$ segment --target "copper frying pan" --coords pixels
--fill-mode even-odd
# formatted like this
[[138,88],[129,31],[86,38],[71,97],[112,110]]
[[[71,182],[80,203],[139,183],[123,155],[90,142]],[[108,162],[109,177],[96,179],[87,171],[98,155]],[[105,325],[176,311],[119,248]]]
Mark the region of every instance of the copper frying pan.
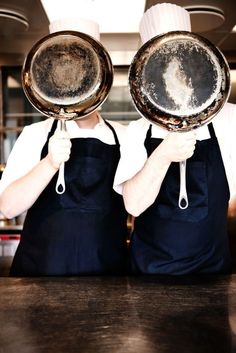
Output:
[[[41,39],[32,47],[25,60],[22,71],[22,83],[25,94],[33,106],[44,115],[60,120],[61,128],[65,130],[65,121],[79,119],[83,118],[95,111],[104,101],[107,97],[113,82],[113,66],[109,55],[105,48],[100,43],[90,36],[81,32],[71,31],[61,31],[49,35]],[[59,171],[58,181],[56,187],[57,193],[63,193],[65,190],[64,175],[64,164],[62,164]]]
[[[228,65],[222,53],[210,42],[201,36],[189,32],[181,31],[174,31],[153,38],[144,44],[137,52],[130,66],[129,73],[129,81],[130,91],[135,107],[145,118],[161,127],[170,131],[186,132],[200,127],[209,123],[218,111],[222,108],[228,97],[230,92],[230,77]],[[186,160],[180,163],[180,184],[179,207],[184,209],[188,207],[188,199],[186,189]]]

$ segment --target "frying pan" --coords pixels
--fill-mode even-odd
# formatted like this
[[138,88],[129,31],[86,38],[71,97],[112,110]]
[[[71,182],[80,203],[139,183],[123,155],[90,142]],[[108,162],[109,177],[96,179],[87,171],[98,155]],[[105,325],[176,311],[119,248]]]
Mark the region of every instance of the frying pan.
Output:
[[[22,70],[22,86],[27,98],[36,109],[46,116],[60,120],[61,129],[66,129],[65,124],[66,120],[82,119],[96,110],[104,101],[107,97],[113,81],[113,66],[109,55],[105,48],[97,41],[90,36],[84,33],[73,31],[60,31],[48,35],[39,40],[32,48],[29,52],[24,62]],[[65,192],[64,173],[64,162],[60,166],[56,190],[59,194]]]
[[[185,31],[173,31],[153,38],[148,41],[138,50],[131,63],[129,70],[129,84],[131,96],[135,106],[139,113],[152,122],[169,131],[184,132],[196,129],[210,122],[217,112],[222,108],[228,97],[230,92],[230,72],[229,67],[222,53],[211,42],[199,35]],[[180,184],[179,207],[183,209],[188,207],[188,199],[186,189],[186,160],[180,163]]]

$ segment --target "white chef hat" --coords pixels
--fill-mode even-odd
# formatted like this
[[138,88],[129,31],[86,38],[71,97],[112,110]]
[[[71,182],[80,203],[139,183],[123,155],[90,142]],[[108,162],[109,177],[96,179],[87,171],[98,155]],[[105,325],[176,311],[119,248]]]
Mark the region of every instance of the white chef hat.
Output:
[[72,30],[82,32],[91,36],[97,40],[99,41],[100,39],[100,34],[99,27],[98,23],[92,20],[83,18],[79,18],[71,17],[72,18],[67,18],[59,19],[54,21],[49,24],[49,29],[50,33],[53,33],[58,31],[67,30]]
[[92,16],[93,2],[92,0],[61,0],[56,3],[56,6],[54,0],[41,0],[41,2],[49,21],[49,32],[52,33],[65,30],[72,30],[82,32],[89,35],[98,40],[100,39],[99,24],[94,20],[94,16]]
[[139,29],[141,38],[143,44],[152,38],[158,35],[172,31],[191,31],[191,27],[190,16],[187,10],[177,5],[169,3],[161,3],[153,6],[146,11],[143,16],[141,20]]

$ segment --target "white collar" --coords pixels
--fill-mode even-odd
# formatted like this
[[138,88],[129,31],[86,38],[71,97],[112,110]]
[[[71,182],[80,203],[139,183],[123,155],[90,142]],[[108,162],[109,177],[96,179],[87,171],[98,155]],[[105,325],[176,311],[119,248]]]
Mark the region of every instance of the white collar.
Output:
[[[207,124],[195,130],[196,132],[196,136],[197,140],[202,140],[209,139],[210,137],[210,135]],[[165,138],[169,132],[169,131],[155,124],[152,124],[153,128],[152,135],[158,138]]]
[[77,129],[78,130],[92,130],[96,129],[105,125],[105,121],[104,120],[98,112],[98,121],[96,125],[95,124],[94,128],[90,129],[81,129],[78,125],[75,120],[68,120],[66,123],[68,131]]

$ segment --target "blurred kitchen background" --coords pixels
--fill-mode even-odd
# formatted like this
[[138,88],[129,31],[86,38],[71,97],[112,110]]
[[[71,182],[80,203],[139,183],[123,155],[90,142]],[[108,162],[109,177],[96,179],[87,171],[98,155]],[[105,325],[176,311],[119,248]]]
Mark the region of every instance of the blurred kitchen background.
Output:
[[[25,57],[33,45],[40,39],[49,33],[49,21],[40,0],[10,0],[4,1],[0,0],[0,176],[10,152],[16,139],[25,125],[38,121],[46,118],[33,108],[26,98],[22,89],[21,78],[21,70]],[[100,40],[110,54],[114,67],[114,83],[109,95],[102,107],[102,114],[104,118],[116,120],[125,124],[139,117],[132,103],[129,92],[127,79],[129,66],[133,57],[141,44],[138,30],[139,22],[144,11],[154,5],[164,1],[148,0],[77,0],[81,11],[77,16],[88,14],[99,23],[101,35]],[[229,99],[231,103],[236,103],[236,0],[230,0],[176,0],[167,2],[177,4],[187,9],[190,13],[193,32],[200,34],[209,40],[220,49],[225,56],[229,64],[231,72],[231,93]],[[19,241],[24,215],[11,220],[6,220],[0,212],[0,275],[6,274],[11,260]],[[236,255],[236,214],[232,204],[229,212],[229,232],[232,252]],[[52,1],[56,10],[63,1]],[[65,1],[65,6],[69,12],[69,0]]]

